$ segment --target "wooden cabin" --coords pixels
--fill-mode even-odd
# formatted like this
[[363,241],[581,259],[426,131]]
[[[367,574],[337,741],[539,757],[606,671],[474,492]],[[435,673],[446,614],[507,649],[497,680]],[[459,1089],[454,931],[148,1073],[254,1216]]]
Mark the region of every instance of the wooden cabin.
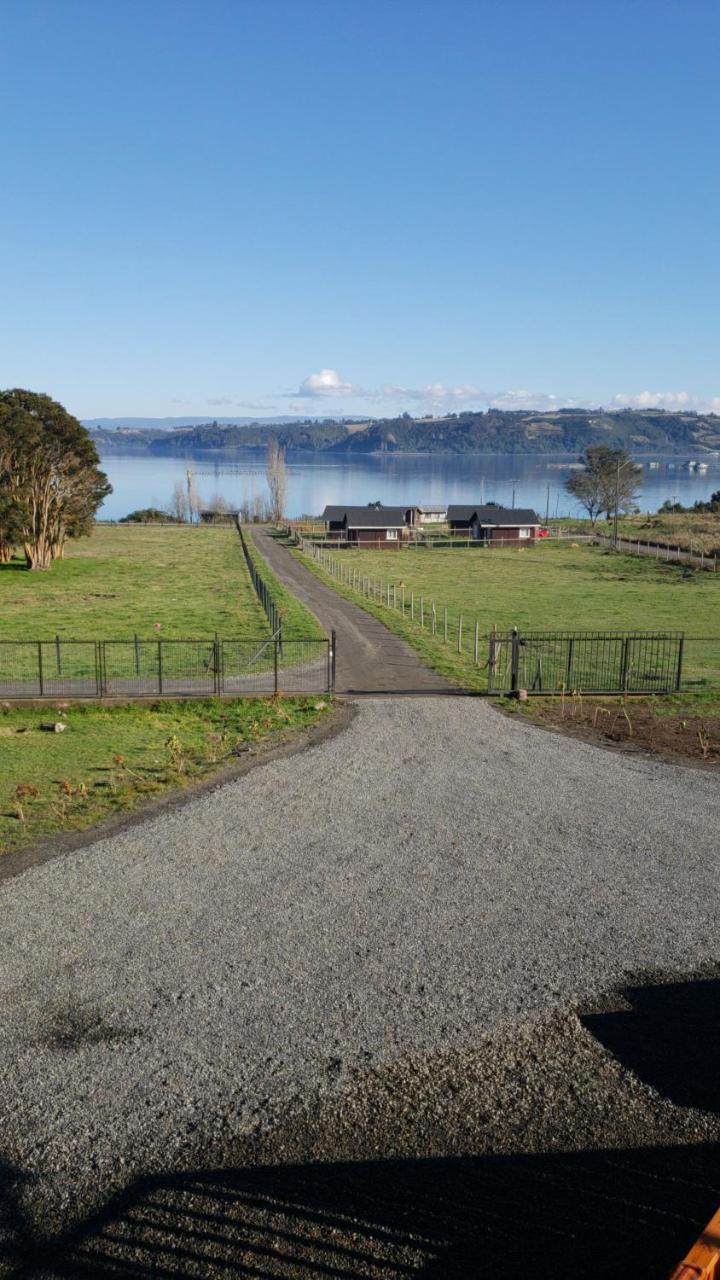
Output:
[[330,539],[374,549],[396,548],[409,537],[408,509],[397,507],[367,507],[331,505],[325,508],[322,517]]
[[490,505],[452,504],[448,508],[447,518],[450,533],[488,544],[495,542],[514,542],[521,543],[535,539],[541,526],[537,513],[533,509],[512,508]]

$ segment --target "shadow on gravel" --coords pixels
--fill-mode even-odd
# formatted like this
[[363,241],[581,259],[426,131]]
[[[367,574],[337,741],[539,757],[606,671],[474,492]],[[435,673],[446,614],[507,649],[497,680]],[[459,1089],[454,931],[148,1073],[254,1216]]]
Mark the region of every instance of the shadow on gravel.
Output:
[[63,1242],[39,1244],[19,1239],[15,1280],[38,1276],[126,1280],[171,1277],[332,1277],[338,1280],[394,1280],[415,1276],[430,1280],[452,1280],[525,1274],[542,1277],[576,1276],[585,1280],[662,1279],[682,1257],[717,1206],[720,1146],[702,1145],[588,1153],[394,1160],[193,1172],[183,1176],[153,1177],[137,1182]]
[[608,1012],[583,1016],[581,1020],[586,1028],[627,1067],[677,1105],[720,1113],[720,979],[700,979],[682,982],[626,987],[619,994],[633,1007],[628,1010]]

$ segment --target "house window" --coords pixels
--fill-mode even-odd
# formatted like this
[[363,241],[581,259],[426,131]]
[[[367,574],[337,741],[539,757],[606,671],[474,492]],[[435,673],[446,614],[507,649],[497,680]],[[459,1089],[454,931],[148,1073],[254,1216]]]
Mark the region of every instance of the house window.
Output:
[[525,528],[521,527],[518,531],[518,535],[520,539],[526,539],[531,537],[531,532],[530,528]]
[[386,532],[386,540],[397,540],[398,536],[398,532],[397,529],[387,529]]

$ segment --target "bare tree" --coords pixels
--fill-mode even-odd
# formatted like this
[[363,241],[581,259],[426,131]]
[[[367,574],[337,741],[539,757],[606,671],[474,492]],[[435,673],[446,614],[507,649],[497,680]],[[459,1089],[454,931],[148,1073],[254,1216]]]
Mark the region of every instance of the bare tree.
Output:
[[197,522],[199,518],[199,512],[203,505],[203,501],[195,485],[192,471],[188,470],[186,474],[187,502],[188,506],[189,518],[191,522]]
[[189,508],[186,487],[179,480],[175,482],[170,503],[170,511],[175,518],[182,522],[187,522],[189,514]]
[[267,482],[270,496],[270,519],[277,523],[282,520],[286,500],[287,480],[285,461],[285,452],[276,439],[272,439],[268,445],[266,469]]

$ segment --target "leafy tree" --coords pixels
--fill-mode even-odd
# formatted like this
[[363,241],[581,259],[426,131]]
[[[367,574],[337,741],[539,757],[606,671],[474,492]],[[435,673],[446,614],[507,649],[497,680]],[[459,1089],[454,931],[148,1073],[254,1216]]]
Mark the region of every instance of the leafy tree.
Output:
[[89,532],[98,507],[111,488],[104,473],[100,470],[97,451],[86,429],[58,403],[48,396],[21,389],[0,392],[0,491],[7,514],[4,519],[12,525],[14,539],[23,545],[28,569],[48,569],[55,557],[62,556],[65,540]]
[[0,471],[0,564],[9,562],[12,557],[14,546],[21,540],[22,530],[19,510],[2,482],[2,475]]
[[144,509],[138,509],[131,512],[119,520],[119,523],[180,523],[181,521],[175,516],[168,512],[158,508],[151,507]]
[[639,490],[641,467],[633,462],[625,450],[620,448],[614,449],[601,445],[587,447],[580,458],[584,469],[572,472],[565,482],[565,488],[587,511],[593,526],[599,516],[605,513],[608,518],[617,513],[634,509]]

